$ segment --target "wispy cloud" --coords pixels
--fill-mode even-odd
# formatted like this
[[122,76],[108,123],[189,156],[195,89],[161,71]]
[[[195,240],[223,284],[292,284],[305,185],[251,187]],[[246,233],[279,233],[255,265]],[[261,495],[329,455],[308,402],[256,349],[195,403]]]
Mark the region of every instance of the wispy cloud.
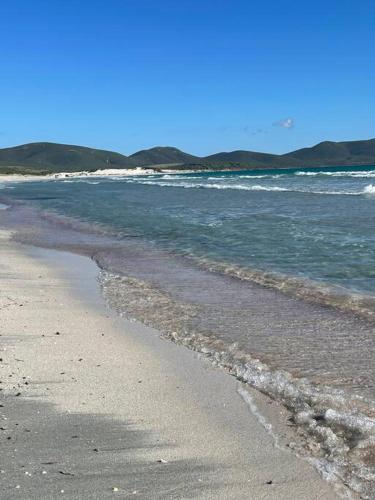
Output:
[[293,118],[291,117],[287,117],[289,118],[282,119],[274,123],[273,125],[279,127],[286,129],[290,129],[294,128],[295,124],[295,122]]

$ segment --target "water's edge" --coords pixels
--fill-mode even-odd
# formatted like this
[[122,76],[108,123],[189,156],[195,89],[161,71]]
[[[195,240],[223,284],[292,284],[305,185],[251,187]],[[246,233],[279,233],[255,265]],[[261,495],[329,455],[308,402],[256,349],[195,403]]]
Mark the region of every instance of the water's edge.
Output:
[[[331,388],[313,384],[307,380],[294,377],[286,371],[272,369],[265,363],[238,349],[236,344],[230,344],[214,337],[186,331],[182,319],[190,322],[194,315],[193,308],[181,308],[179,303],[171,296],[147,282],[119,272],[112,272],[106,269],[100,254],[91,255],[100,268],[99,282],[104,296],[108,304],[119,313],[158,329],[164,337],[197,352],[238,379],[276,400],[280,401],[291,413],[291,420],[296,429],[304,437],[304,447],[295,451],[310,458],[325,477],[338,482],[361,494],[362,498],[373,498],[373,485],[375,481],[373,462],[375,455],[375,420],[364,400],[353,398],[348,409],[347,400],[343,401],[342,392]],[[180,324],[169,321],[168,314],[181,318]],[[23,235],[19,236],[16,229],[13,239],[28,242]],[[78,248],[63,248],[78,253],[86,253]],[[150,302],[153,307],[151,316],[149,309]],[[38,246],[38,238],[31,243]],[[212,268],[209,272],[220,272]]]
[[[238,349],[236,344],[226,345],[223,341],[197,334],[188,335],[181,330],[168,331],[167,322],[143,315],[139,311],[130,311],[124,305],[123,297],[132,295],[139,300],[151,301],[162,310],[168,301],[173,302],[172,298],[135,279],[110,273],[102,269],[99,279],[104,296],[112,308],[116,309],[118,313],[130,319],[135,319],[162,332],[162,337],[191,349],[208,359],[214,366],[222,368],[241,382],[245,383],[271,398],[282,403],[290,413],[290,423],[294,426],[303,445],[291,445],[299,455],[310,458],[313,464],[325,478],[338,483],[354,492],[361,494],[363,498],[372,498],[372,485],[375,480],[375,475],[372,467],[363,467],[362,456],[372,452],[375,441],[375,420],[357,412],[344,411],[341,405],[342,393],[323,386],[319,387],[303,379],[297,379],[285,371],[272,369],[260,360],[244,354]],[[179,304],[175,304],[177,314]],[[353,439],[357,443],[353,447]]]

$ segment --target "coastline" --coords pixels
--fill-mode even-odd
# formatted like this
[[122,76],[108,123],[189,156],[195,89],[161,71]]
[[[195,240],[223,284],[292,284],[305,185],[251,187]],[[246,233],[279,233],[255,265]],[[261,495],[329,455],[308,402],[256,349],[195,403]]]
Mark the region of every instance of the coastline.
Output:
[[18,182],[39,181],[62,180],[72,178],[72,179],[89,178],[110,178],[134,176],[160,175],[167,174],[169,175],[185,173],[194,173],[209,172],[209,170],[185,170],[169,169],[165,168],[161,169],[156,169],[152,167],[148,168],[141,168],[138,167],[130,169],[111,169],[91,171],[63,172],[64,171],[39,175],[33,174],[0,174],[0,182]]
[[[10,207],[2,214],[3,227],[12,231],[13,240],[34,246],[68,251],[91,257],[100,268],[99,280],[106,303],[120,314],[162,332],[163,337],[197,352],[215,365],[281,404],[290,412],[283,425],[291,426],[300,439],[291,446],[293,451],[312,461],[321,473],[371,499],[373,495],[373,442],[374,426],[371,382],[373,378],[372,355],[373,325],[355,315],[301,299],[260,284],[246,275],[232,276],[233,264],[222,272],[211,269],[212,261],[195,266],[193,261],[153,247],[126,229],[125,237],[116,238],[110,227],[89,223],[83,219],[50,212],[17,200],[18,196],[38,200],[49,200],[52,192],[62,189],[73,204],[71,184],[37,183],[20,192],[14,187],[13,196],[2,200]],[[355,342],[355,355],[347,365],[345,355],[351,350],[335,348],[346,344],[348,334]],[[355,392],[345,389],[346,380],[351,380]],[[343,391],[332,383],[344,381]],[[95,186],[86,190],[92,200]],[[236,296],[236,308],[231,302]],[[214,297],[209,290],[215,290]]]
[[274,171],[280,171],[280,173],[303,172],[312,172],[314,173],[322,171],[347,171],[374,168],[373,163],[365,164],[351,164],[340,163],[336,164],[328,164],[308,166],[304,165],[288,167],[284,166],[267,167],[261,166],[241,165],[229,167],[225,166],[206,168],[176,168],[178,164],[158,164],[141,167],[110,169],[98,169],[93,171],[87,170],[67,172],[61,171],[40,174],[18,173],[10,173],[4,174],[0,173],[0,181],[5,183],[10,182],[22,182],[46,180],[56,180],[90,178],[111,178],[156,175],[171,175],[200,174],[222,174],[234,172],[254,172],[254,175],[261,173],[268,173]]
[[120,318],[106,308],[96,282],[97,266],[87,258],[59,251],[38,249],[9,242],[9,233],[1,232],[1,259],[3,263],[1,303],[2,327],[0,342],[3,361],[1,366],[2,394],[1,412],[6,430],[1,432],[4,451],[1,467],[3,488],[8,498],[40,498],[44,493],[50,498],[61,497],[61,489],[70,498],[106,498],[118,493],[121,497],[156,498],[337,498],[330,484],[321,479],[313,466],[294,456],[290,450],[275,448],[272,436],[266,431],[238,393],[238,382],[223,371],[215,369],[187,349],[160,339],[156,331]]

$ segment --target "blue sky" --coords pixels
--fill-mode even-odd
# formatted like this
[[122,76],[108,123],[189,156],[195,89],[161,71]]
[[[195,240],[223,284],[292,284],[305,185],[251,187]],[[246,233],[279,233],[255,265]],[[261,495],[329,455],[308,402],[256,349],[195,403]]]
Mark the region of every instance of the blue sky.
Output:
[[192,153],[202,155],[224,150],[245,149],[281,153],[326,140],[348,140],[375,137],[375,1],[321,0],[218,1],[78,0],[2,0],[0,6],[0,147],[35,141],[50,141],[79,144],[120,151],[125,154],[157,145],[172,145]]

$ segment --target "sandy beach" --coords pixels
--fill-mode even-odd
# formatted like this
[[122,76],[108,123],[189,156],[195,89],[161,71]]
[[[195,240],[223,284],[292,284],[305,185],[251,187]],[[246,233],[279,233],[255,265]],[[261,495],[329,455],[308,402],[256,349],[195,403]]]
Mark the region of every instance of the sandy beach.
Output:
[[118,317],[107,308],[98,291],[96,265],[87,258],[56,251],[38,249],[13,243],[8,232],[2,231],[0,243],[0,306],[1,454],[0,463],[1,497],[8,499],[75,498],[113,498],[180,499],[184,498],[225,499],[338,499],[331,484],[323,480],[312,466],[286,449],[280,449],[239,394],[240,385],[233,377],[213,367],[189,350],[161,339],[156,331]]

